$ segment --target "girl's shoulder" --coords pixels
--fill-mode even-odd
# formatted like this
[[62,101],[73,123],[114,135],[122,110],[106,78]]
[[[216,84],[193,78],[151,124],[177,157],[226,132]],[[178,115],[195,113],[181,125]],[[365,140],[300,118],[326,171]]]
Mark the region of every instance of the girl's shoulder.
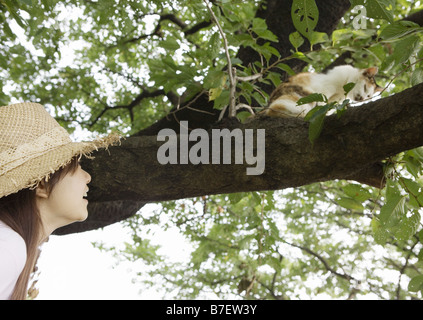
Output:
[[16,246],[22,248],[23,245],[26,252],[26,247],[24,239],[16,232],[7,225],[0,220],[0,243],[8,243]]
[[[26,261],[26,245],[24,239],[16,232],[0,220],[0,253],[5,253],[9,252],[17,258],[23,258],[19,260]],[[1,258],[0,261],[4,261]]]
[[25,265],[27,256],[25,240],[20,235],[5,224],[0,221],[0,300],[8,298],[13,290],[16,282]]

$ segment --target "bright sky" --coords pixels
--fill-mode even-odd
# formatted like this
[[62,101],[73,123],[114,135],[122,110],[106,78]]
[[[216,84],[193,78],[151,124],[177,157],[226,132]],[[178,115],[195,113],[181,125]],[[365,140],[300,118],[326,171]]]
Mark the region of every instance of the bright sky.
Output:
[[[38,263],[40,273],[38,277],[39,281],[36,286],[40,291],[36,300],[77,300],[130,299],[164,299],[163,292],[156,292],[161,290],[161,285],[157,284],[157,289],[146,289],[142,284],[131,282],[137,277],[134,272],[143,272],[142,267],[133,262],[121,262],[116,266],[116,258],[110,253],[101,251],[93,246],[91,242],[102,242],[106,246],[114,246],[121,247],[125,241],[131,242],[127,231],[119,222],[104,229],[63,236],[51,236],[49,240],[42,248],[42,253]],[[157,237],[152,239],[153,243],[162,245],[161,254],[167,255],[170,259],[179,261],[187,259],[190,249],[184,244],[184,240],[175,229],[164,232],[159,232]],[[142,208],[141,213],[149,212],[158,206],[152,204]]]
[[91,242],[102,240],[109,244],[111,239],[123,238],[120,224],[105,228],[103,231],[96,231],[64,236],[52,236],[49,242],[43,246],[42,254],[39,261],[38,266],[40,273],[37,288],[41,291],[35,300],[49,300],[64,299],[68,300],[81,299],[143,299],[144,295],[138,293],[140,286],[132,283],[133,273],[131,273],[129,267],[124,264],[114,268],[115,260],[111,255],[94,248]]

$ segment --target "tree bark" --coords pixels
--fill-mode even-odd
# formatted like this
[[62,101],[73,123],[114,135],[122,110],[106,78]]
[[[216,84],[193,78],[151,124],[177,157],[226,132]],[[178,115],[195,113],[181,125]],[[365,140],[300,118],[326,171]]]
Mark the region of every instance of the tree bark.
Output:
[[[275,190],[305,185],[316,182],[338,179],[373,179],[375,186],[380,186],[384,173],[380,170],[369,171],[370,166],[400,152],[423,145],[423,83],[393,96],[375,101],[359,107],[350,108],[340,119],[335,115],[327,117],[321,134],[313,146],[308,139],[308,123],[301,119],[290,118],[286,119],[272,118],[261,116],[246,124],[242,124],[236,121],[226,121],[225,126],[217,125],[212,128],[219,130],[223,127],[232,131],[238,128],[244,132],[249,129],[256,134],[258,129],[265,129],[265,172],[261,175],[247,175],[245,170],[253,165],[246,164],[234,164],[234,148],[232,144],[232,164],[225,165],[201,164],[160,164],[157,159],[158,149],[165,143],[157,140],[157,136],[132,137],[123,141],[121,146],[97,153],[95,161],[83,162],[89,171],[95,173],[96,180],[92,187],[90,200],[97,202],[126,200],[131,201],[152,202],[178,199],[213,194],[265,190]],[[210,132],[208,144],[212,146],[212,136]],[[359,175],[364,168],[366,175]],[[189,148],[196,143],[191,141]]]
[[[87,223],[71,225],[57,232],[61,234],[96,228],[124,219],[136,212],[144,203],[179,199],[204,195],[265,190],[275,190],[305,185],[316,182],[338,179],[354,180],[380,187],[383,181],[383,167],[375,164],[397,153],[423,145],[423,83],[395,95],[366,104],[359,107],[349,108],[339,120],[336,115],[327,117],[321,135],[312,146],[308,139],[308,123],[301,119],[290,119],[258,117],[245,125],[231,119],[213,128],[218,129],[224,127],[232,131],[238,128],[245,132],[249,128],[256,135],[258,129],[265,129],[265,170],[263,174],[255,176],[246,174],[246,169],[252,166],[247,164],[234,164],[234,156],[230,164],[223,165],[203,164],[172,164],[162,165],[158,162],[157,155],[158,150],[165,142],[157,141],[157,135],[128,137],[120,146],[112,147],[107,151],[98,151],[93,161],[83,161],[83,167],[94,176],[90,188],[89,197],[91,214]],[[209,146],[213,145],[209,134]],[[197,142],[191,142],[190,147]]]

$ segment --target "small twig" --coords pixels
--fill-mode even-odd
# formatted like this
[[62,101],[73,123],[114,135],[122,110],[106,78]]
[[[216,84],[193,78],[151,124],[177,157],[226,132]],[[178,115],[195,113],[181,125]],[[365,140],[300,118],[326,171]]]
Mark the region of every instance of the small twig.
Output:
[[381,96],[395,80],[398,77],[403,73],[409,69],[414,65],[422,61],[423,61],[423,58],[421,58],[412,63],[404,69],[399,72],[395,75],[394,76],[391,80],[384,88],[380,93],[379,95]]
[[258,73],[250,76],[247,76],[243,77],[237,76],[236,77],[237,80],[245,82],[250,81],[257,80],[263,77],[263,74],[262,73]]
[[221,111],[219,116],[218,121],[219,122],[222,120],[225,113],[228,107],[227,104]]
[[414,249],[419,242],[420,241],[416,241],[412,246],[409,251],[404,264],[399,271],[400,272],[398,282],[396,293],[396,299],[398,300],[400,299],[401,287],[401,281],[402,277],[405,272],[406,268],[410,267],[409,266],[409,261]]
[[175,110],[170,112],[169,113],[169,114],[176,113],[184,109],[187,109],[192,110],[198,112],[214,115],[214,113],[209,112],[199,109],[197,109],[193,107],[190,106],[195,103],[202,95],[206,93],[206,90],[203,90],[197,94],[194,99],[193,99],[188,103],[185,105],[181,107],[180,102],[180,96],[178,102],[178,103]]
[[[255,114],[251,106],[241,103],[239,104],[237,104],[235,108],[235,112],[240,109],[247,109],[252,115],[256,115]],[[222,120],[225,113],[228,107],[229,106],[225,106],[220,113],[218,120],[219,121],[221,121]]]
[[211,15],[218,28],[224,42],[224,47],[226,56],[228,63],[228,69],[230,89],[230,93],[229,116],[234,118],[236,115],[236,84],[237,80],[234,73],[234,69],[232,66],[231,58],[229,52],[229,48],[227,39],[225,34],[213,11],[209,5],[208,0],[204,0],[205,5],[206,4],[207,8]]
[[345,273],[342,273],[344,274],[338,272],[330,266],[328,262],[320,255],[308,248],[285,241],[283,241],[287,244],[293,247],[294,247],[298,248],[315,257],[323,264],[326,270],[335,275],[341,278],[343,278],[349,281],[354,281],[358,283],[360,281],[351,276]]

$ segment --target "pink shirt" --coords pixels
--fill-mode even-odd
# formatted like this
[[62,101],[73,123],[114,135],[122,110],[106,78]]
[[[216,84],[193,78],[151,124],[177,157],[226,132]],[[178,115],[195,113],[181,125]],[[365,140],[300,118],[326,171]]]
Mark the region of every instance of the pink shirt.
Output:
[[27,257],[26,250],[26,245],[22,237],[2,222],[0,220],[0,300],[9,300],[13,291],[17,280],[25,265]]

